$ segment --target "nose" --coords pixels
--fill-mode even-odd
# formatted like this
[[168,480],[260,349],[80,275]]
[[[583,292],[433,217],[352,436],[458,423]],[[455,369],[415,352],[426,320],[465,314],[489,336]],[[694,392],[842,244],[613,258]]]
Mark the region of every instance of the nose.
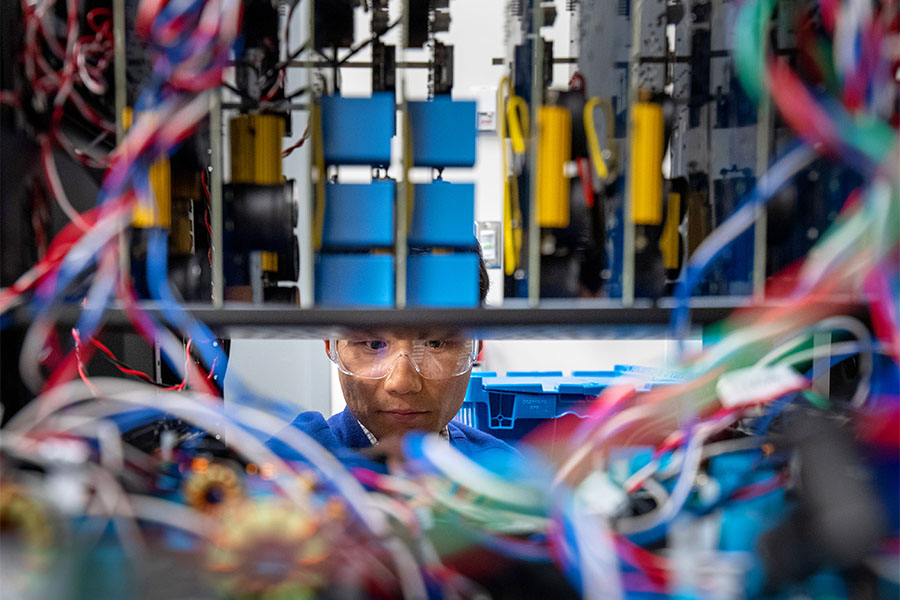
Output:
[[397,394],[407,394],[420,392],[422,388],[422,377],[417,371],[410,356],[405,353],[401,353],[396,359],[384,381],[384,388],[386,392]]

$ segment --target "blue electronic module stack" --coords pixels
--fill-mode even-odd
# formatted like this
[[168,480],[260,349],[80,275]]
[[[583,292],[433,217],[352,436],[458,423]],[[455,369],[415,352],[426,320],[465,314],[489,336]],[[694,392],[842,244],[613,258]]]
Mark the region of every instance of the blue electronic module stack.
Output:
[[[478,256],[473,250],[477,244],[474,234],[474,184],[444,182],[439,175],[436,180],[414,186],[414,205],[408,241],[410,251],[407,263],[407,304],[413,306],[464,307],[478,306],[479,301],[479,269]],[[413,166],[437,168],[439,174],[444,167],[473,167],[476,159],[476,103],[472,101],[455,101],[440,95],[430,101],[409,102]]]
[[[330,182],[324,184],[324,211],[321,248],[316,260],[315,295],[317,304],[335,306],[393,306],[395,301],[394,258],[391,252],[394,244],[396,183],[390,179],[376,179],[367,184]],[[351,98],[335,95],[322,97],[322,145],[325,165],[368,165],[374,167],[387,167],[391,160],[391,139],[395,133],[395,101],[393,92],[376,92],[369,98]]]

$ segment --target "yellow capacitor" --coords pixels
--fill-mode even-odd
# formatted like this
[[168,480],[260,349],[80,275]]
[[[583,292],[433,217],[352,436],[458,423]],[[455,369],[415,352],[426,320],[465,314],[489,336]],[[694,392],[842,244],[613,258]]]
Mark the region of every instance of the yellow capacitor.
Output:
[[[133,212],[132,225],[137,228],[161,227],[166,228],[170,227],[171,221],[171,199],[172,195],[171,172],[171,167],[168,157],[163,157],[151,164],[149,171],[149,179],[156,203],[155,210],[139,203],[135,205]],[[129,106],[123,110],[122,121],[126,130],[131,128],[133,118],[133,111]]]
[[244,114],[231,119],[230,127],[231,182],[261,185],[273,185],[282,183],[282,150],[281,146],[285,127],[284,120],[281,116],[258,114],[254,115]]
[[665,269],[677,269],[679,265],[679,234],[681,194],[673,192],[668,195],[668,202],[666,220],[659,242],[659,247],[663,260]]
[[156,202],[155,210],[150,209],[141,204],[135,205],[133,216],[133,226],[140,228],[158,227],[169,228],[171,223],[171,166],[168,158],[161,158],[151,164],[149,171],[149,178]]
[[664,123],[662,106],[656,103],[640,102],[633,105],[633,134],[631,142],[630,179],[631,201],[633,222],[638,225],[658,225],[662,223],[662,183],[663,135]]
[[553,106],[541,106],[538,112],[539,141],[538,146],[537,195],[537,220],[541,227],[567,227],[569,223],[569,183],[565,173],[565,165],[570,161],[571,145],[571,114],[567,108]]
[[271,272],[278,272],[278,255],[276,252],[266,251],[260,252],[261,268],[262,271]]

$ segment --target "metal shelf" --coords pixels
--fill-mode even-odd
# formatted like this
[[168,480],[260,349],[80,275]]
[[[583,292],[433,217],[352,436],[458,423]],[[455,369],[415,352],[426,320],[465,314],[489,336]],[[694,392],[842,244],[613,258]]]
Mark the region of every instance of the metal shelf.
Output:
[[[526,299],[506,302],[501,308],[445,308],[363,309],[315,308],[307,309],[292,306],[274,305],[227,304],[220,309],[208,304],[190,304],[185,307],[217,335],[224,338],[291,339],[311,339],[338,336],[349,330],[378,328],[426,330],[458,329],[480,339],[656,339],[668,337],[673,298],[663,298],[656,302],[638,299],[631,307],[623,307],[618,300],[543,300],[538,308],[530,308]],[[724,319],[736,308],[750,304],[746,297],[692,298],[691,320],[695,329]],[[105,327],[115,329],[132,327],[121,308],[113,307],[106,312]],[[74,324],[80,312],[74,305],[62,309],[56,319],[62,324]],[[143,307],[164,323],[164,316],[157,304],[148,302]],[[25,327],[31,319],[25,309],[19,309],[14,321]]]

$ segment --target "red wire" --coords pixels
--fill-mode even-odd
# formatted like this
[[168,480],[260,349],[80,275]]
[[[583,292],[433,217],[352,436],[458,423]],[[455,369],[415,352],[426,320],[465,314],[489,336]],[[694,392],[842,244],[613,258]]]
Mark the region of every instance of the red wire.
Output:
[[585,201],[588,208],[593,208],[594,204],[594,194],[591,169],[589,161],[586,158],[583,157],[576,159],[576,161],[580,180]]
[[17,108],[21,107],[21,97],[19,93],[12,91],[2,90],[0,93],[0,104],[11,106]]
[[[100,397],[99,391],[96,388],[88,379],[84,366],[86,361],[82,355],[82,346],[79,333],[75,327],[71,331],[75,344],[72,354],[75,356],[78,374],[91,391],[94,397]],[[88,359],[89,360],[92,353],[89,346]]]
[[781,472],[764,481],[748,485],[740,488],[734,491],[729,498],[729,500],[742,501],[759,497],[771,492],[783,486],[788,478],[786,473]]
[[272,87],[265,95],[262,99],[262,101],[266,101],[271,100],[282,86],[283,84],[285,70],[281,69],[275,84]]
[[642,548],[621,535],[613,534],[617,553],[627,562],[643,571],[651,582],[659,587],[661,591],[665,591],[669,578],[671,567],[668,560]]
[[579,72],[575,72],[570,79],[569,84],[569,89],[575,91],[580,91],[584,94],[586,90],[586,82],[584,76]]
[[153,379],[147,374],[141,371],[140,371],[122,366],[112,351],[105,345],[95,338],[91,338],[91,342],[106,355],[113,360],[114,364],[118,370],[124,373],[140,377],[142,379],[150,383],[154,383]]
[[[111,30],[112,18],[112,11],[107,8],[99,7],[91,10],[87,13],[86,18],[87,23],[95,32],[99,33],[103,31]],[[98,15],[107,19],[100,25],[97,24]]]
[[212,229],[210,221],[211,201],[209,188],[206,171],[205,169],[201,171],[201,181],[206,201],[206,209],[204,213],[204,222],[208,235],[209,242],[208,257],[208,261],[211,268],[213,264],[212,247],[212,237],[213,239]]
[[812,146],[821,143],[833,154],[840,148],[840,139],[828,114],[813,97],[807,88],[786,62],[779,60],[771,60],[768,65],[768,73],[771,80],[770,90],[774,101],[788,125]]

